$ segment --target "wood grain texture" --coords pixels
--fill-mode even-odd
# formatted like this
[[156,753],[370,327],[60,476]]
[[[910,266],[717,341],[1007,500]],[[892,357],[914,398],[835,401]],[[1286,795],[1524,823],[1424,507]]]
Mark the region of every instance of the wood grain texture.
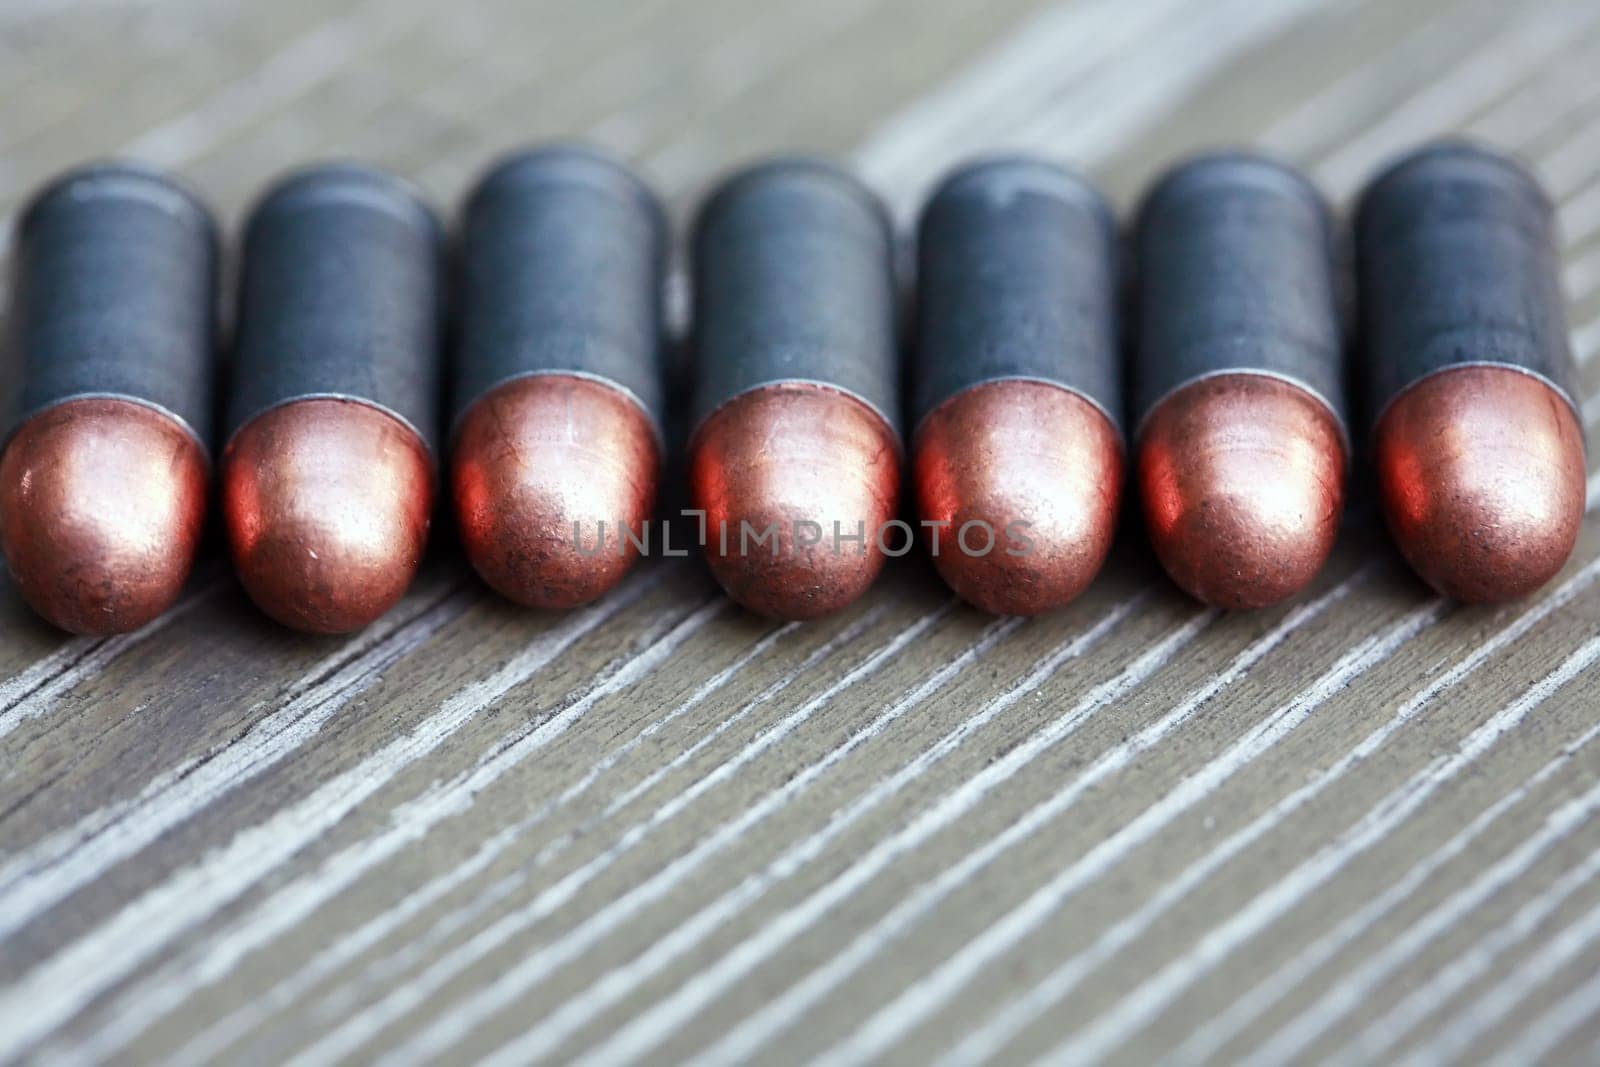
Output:
[[[1201,611],[1160,576],[1131,521],[1103,577],[1078,604],[1035,622],[987,619],[953,602],[925,564],[903,560],[862,603],[823,624],[778,626],[743,615],[720,597],[697,561],[655,561],[598,606],[566,615],[527,613],[497,600],[467,573],[446,531],[406,601],[365,634],[317,641],[279,630],[254,613],[213,548],[177,611],[141,633],[104,641],[64,638],[35,620],[0,579],[0,1059],[171,1063],[502,1062],[1056,1062],[1593,1061],[1600,1053],[1600,525],[1590,519],[1571,564],[1538,598],[1497,609],[1463,609],[1431,598],[1380,536],[1364,485],[1333,560],[1311,591],[1281,608],[1235,617]],[[942,169],[978,150],[1032,146],[1087,167],[1124,208],[1175,155],[1214,143],[1256,143],[1308,166],[1342,204],[1382,159],[1429,135],[1465,131],[1524,152],[1561,200],[1575,338],[1590,393],[1600,389],[1600,8],[1583,0],[1205,0],[818,0],[798,5],[712,0],[138,2],[0,4],[0,204],[9,214],[37,181],[76,159],[125,152],[182,170],[235,221],[271,173],[308,158],[357,155],[398,168],[450,205],[495,153],[531,139],[582,134],[640,161],[683,217],[715,174],[760,152],[803,147],[848,156],[905,216]]]

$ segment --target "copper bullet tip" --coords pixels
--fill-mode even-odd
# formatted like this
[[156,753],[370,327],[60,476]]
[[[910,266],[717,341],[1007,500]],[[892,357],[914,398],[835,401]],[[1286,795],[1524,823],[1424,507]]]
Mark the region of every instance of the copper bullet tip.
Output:
[[618,583],[639,556],[654,506],[662,459],[652,422],[640,406],[620,390],[581,376],[550,374],[521,378],[496,388],[475,402],[462,418],[452,455],[451,475],[457,519],[464,547],[474,567],[491,587],[516,602],[539,608],[570,608],[596,599]]
[[1033,615],[1066,604],[1083,592],[1099,571],[1112,545],[1120,503],[1124,461],[1119,433],[1103,412],[1074,392],[1044,382],[1005,379],[965,389],[927,415],[916,433],[912,471],[920,521],[935,524],[922,533],[931,550],[934,536],[939,537],[935,565],[948,584],[969,603],[994,614]]
[[151,407],[121,398],[83,398],[52,406],[22,424],[0,458],[0,538],[10,570],[29,605],[54,625],[78,634],[105,635],[130,631],[156,618],[175,601],[191,568],[204,527],[209,464],[200,443],[174,419]]
[[1505,367],[1467,366],[1431,375],[1399,396],[1382,416],[1376,429],[1375,450],[1381,498],[1391,532],[1410,565],[1441,594],[1467,603],[1498,602],[1523,596],[1541,587],[1561,569],[1576,544],[1585,510],[1585,455],[1581,429],[1572,408],[1542,379]]
[[332,634],[354,631],[378,618],[401,598],[420,564],[430,523],[434,474],[428,451],[413,429],[376,407],[353,401],[317,398],[291,402],[269,410],[247,423],[234,437],[223,456],[221,489],[224,522],[236,569],[247,592],[265,613],[286,625],[309,633]]
[[[840,610],[858,598],[875,580],[885,560],[879,536],[897,512],[901,456],[897,435],[879,414],[853,396],[819,385],[783,382],[745,392],[712,413],[695,433],[688,458],[692,505],[706,513],[706,553],[713,574],[734,599],[754,612],[781,619],[812,619]],[[905,538],[891,527],[885,535],[890,550],[900,551]],[[760,543],[756,540],[771,530],[772,538]]]
[[1163,400],[1148,417],[1138,437],[1137,476],[1149,534],[1158,557],[1175,582],[1201,602],[1228,609],[1260,609],[1301,591],[1322,567],[1335,542],[1343,501],[1347,454],[1339,424],[1330,410],[1308,391],[1276,378],[1245,373],[1231,373],[1198,380]]

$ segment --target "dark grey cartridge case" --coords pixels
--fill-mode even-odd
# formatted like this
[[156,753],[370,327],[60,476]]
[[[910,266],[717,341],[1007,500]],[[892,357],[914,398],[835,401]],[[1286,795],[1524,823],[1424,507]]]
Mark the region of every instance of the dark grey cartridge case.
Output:
[[1361,361],[1369,426],[1375,424],[1399,395],[1422,380],[1449,368],[1472,365],[1506,367],[1540,378],[1578,412],[1577,373],[1570,348],[1560,276],[1559,251],[1553,207],[1534,176],[1510,156],[1472,144],[1451,142],[1428,146],[1400,160],[1374,180],[1360,200],[1355,222],[1363,345]]
[[442,291],[442,233],[436,217],[406,182],[379,170],[341,162],[294,173],[272,188],[252,213],[245,232],[236,344],[227,420],[229,437],[263,412],[301,399],[334,398],[358,401],[387,412],[414,430],[438,458]]
[[1216,375],[1246,373],[1283,379],[1321,400],[1348,432],[1343,348],[1337,302],[1331,229],[1327,208],[1315,188],[1295,170],[1248,153],[1230,152],[1197,157],[1168,172],[1146,197],[1138,213],[1136,240],[1138,283],[1136,339],[1132,387],[1135,431],[1163,400],[1188,384]]
[[981,161],[960,169],[942,183],[924,210],[919,228],[916,354],[913,361],[912,414],[914,424],[951,397],[975,385],[1007,378],[1052,383],[1082,395],[1120,428],[1123,402],[1117,323],[1117,231],[1110,207],[1090,184],[1057,165],[1038,159],[1016,157]]
[[809,382],[840,390],[865,403],[898,432],[900,423],[896,310],[891,223],[880,201],[857,179],[833,165],[809,159],[785,159],[758,165],[733,176],[715,191],[699,215],[694,238],[695,300],[695,387],[692,425],[700,425],[712,411],[749,390],[784,382]]
[[644,409],[661,437],[665,394],[661,304],[668,229],[659,200],[638,176],[606,155],[577,145],[558,145],[519,154],[499,164],[481,181],[468,202],[462,228],[460,336],[454,353],[451,425],[476,401],[501,384],[533,375],[560,374],[594,378],[627,394]]
[[207,207],[182,185],[156,171],[131,163],[106,162],[75,169],[52,182],[25,207],[18,225],[13,272],[11,350],[5,362],[3,422],[0,427],[6,439],[32,415],[66,401],[86,397],[120,397],[161,410],[183,426],[209,451],[216,366],[216,310],[217,230]]

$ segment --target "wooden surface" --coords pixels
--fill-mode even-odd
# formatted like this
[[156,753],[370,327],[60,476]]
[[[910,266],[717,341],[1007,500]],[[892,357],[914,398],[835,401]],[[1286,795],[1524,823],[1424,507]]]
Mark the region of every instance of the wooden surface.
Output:
[[[1456,608],[1427,594],[1359,508],[1323,578],[1299,602],[1259,614],[1219,617],[1178,596],[1133,534],[1083,601],[1038,622],[993,621],[956,605],[921,564],[902,563],[858,607],[820,625],[775,627],[733,611],[694,561],[648,565],[602,605],[564,616],[518,612],[484,592],[444,541],[405,603],[368,631],[343,642],[301,639],[259,619],[213,552],[178,609],[142,633],[106,641],[66,639],[31,618],[8,583],[0,595],[0,1056],[161,1063],[580,1059],[592,1063],[998,1060],[1231,1062],[1600,1059],[1600,742],[1600,521],[1588,523],[1573,562],[1540,597],[1498,610]],[[533,138],[581,133],[637,158],[685,210],[710,175],[757,152],[803,146],[848,155],[903,212],[952,160],[997,145],[1038,147],[1090,168],[1123,206],[1175,154],[1212,142],[1255,142],[1308,165],[1342,201],[1382,158],[1438,132],[1463,129],[1528,154],[1561,200],[1576,340],[1589,389],[1600,383],[1600,4],[1490,0],[985,0],[667,0],[11,2],[0,5],[0,197],[8,213],[34,182],[81,157],[128,153],[185,171],[234,219],[257,187],[285,164],[327,155],[370,157],[412,175],[448,204],[494,152]]]

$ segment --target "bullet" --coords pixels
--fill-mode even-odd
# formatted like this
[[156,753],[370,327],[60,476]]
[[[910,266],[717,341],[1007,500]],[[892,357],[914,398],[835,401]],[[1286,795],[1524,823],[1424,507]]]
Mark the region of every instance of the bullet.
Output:
[[513,601],[541,608],[568,608],[592,601],[619,582],[647,544],[662,462],[663,360],[660,304],[667,229],[660,205],[648,187],[622,165],[589,149],[560,145],[514,156],[490,171],[469,199],[462,233],[462,314],[455,362],[451,478],[457,521],[468,557],[488,584]]
[[881,203],[857,179],[826,163],[788,158],[752,167],[726,181],[704,206],[695,229],[695,401],[689,456],[690,500],[704,515],[705,546],[712,573],[734,599],[754,612],[782,619],[810,619],[842,609],[866,591],[882,568],[886,551],[901,553],[912,531],[894,528],[903,453],[896,421],[899,403],[891,227]]
[[1319,193],[1299,173],[1268,159],[1241,153],[1222,153],[1195,158],[1168,172],[1144,199],[1137,221],[1137,341],[1133,371],[1137,482],[1148,531],[1157,556],[1177,585],[1202,602],[1227,609],[1260,608],[1292,596],[1312,581],[1332,549],[1340,520],[1349,455],[1341,332],[1337,308],[1329,215]]
[[159,616],[176,598],[192,567],[205,522],[215,357],[216,229],[210,213],[189,191],[162,174],[128,163],[102,163],[71,170],[35,195],[18,222],[13,278],[12,345],[3,374],[3,452],[0,456],[0,539],[9,568],[29,606],[54,625],[79,634],[103,635],[130,631]]
[[247,592],[266,614],[292,628],[318,634],[350,632],[375,620],[401,597],[415,575],[427,539],[436,475],[441,234],[435,216],[407,185],[382,171],[336,163],[297,172],[273,187],[251,214],[245,232],[235,353],[222,466],[223,516],[235,567]]
[[1584,514],[1586,460],[1560,280],[1554,210],[1534,177],[1519,163],[1495,151],[1459,142],[1425,147],[1396,162],[1372,182],[1359,202],[1356,224],[1364,380],[1381,501],[1391,533],[1413,569],[1440,593],[1464,602],[1497,602],[1527,595],[1559,572],[1575,546]]
[[1078,597],[1098,573],[1112,544],[1121,495],[1125,451],[1119,421],[1122,405],[1117,329],[1117,233],[1111,210],[1090,184],[1052,164],[1027,157],[986,160],[959,170],[941,185],[924,210],[919,230],[919,286],[913,395],[912,482],[926,543],[943,578],[964,599],[993,614],[1035,615]]

